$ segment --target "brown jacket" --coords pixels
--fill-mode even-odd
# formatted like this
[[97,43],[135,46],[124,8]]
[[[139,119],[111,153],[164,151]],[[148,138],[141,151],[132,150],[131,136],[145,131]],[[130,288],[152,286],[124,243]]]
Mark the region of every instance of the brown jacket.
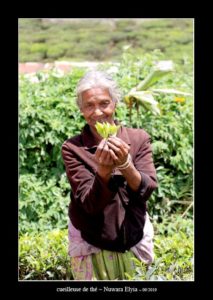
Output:
[[137,192],[132,191],[120,171],[116,169],[112,175],[108,184],[105,184],[96,172],[97,168],[97,164],[94,159],[94,154],[97,148],[97,145],[88,125],[85,126],[81,134],[65,141],[62,146],[62,155],[65,165],[67,176],[71,186],[71,201],[69,207],[69,216],[74,226],[80,231],[83,238],[89,243],[95,246],[105,249],[119,251],[124,251],[135,245],[143,237],[143,229],[145,221],[146,206],[146,202],[157,185],[156,173],[153,161],[149,135],[142,129],[125,128],[121,126],[118,132],[117,136],[130,145],[130,152],[134,166],[140,172],[142,179],[141,184]]

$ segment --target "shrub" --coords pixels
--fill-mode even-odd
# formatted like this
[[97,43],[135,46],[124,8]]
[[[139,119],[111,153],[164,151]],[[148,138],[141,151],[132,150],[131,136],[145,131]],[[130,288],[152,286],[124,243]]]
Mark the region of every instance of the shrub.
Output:
[[54,175],[59,178],[64,171],[64,168],[61,156],[61,146],[65,139],[75,134],[79,133],[84,123],[79,111],[75,103],[75,98],[74,89],[78,80],[83,73],[80,69],[74,72],[74,76],[70,75],[62,78],[57,76],[59,74],[53,72],[48,74],[37,73],[36,77],[32,80],[38,80],[39,83],[32,82],[30,77],[25,77],[20,80],[20,112],[19,116],[20,136],[20,173],[27,173],[36,174],[37,177],[48,178]]
[[32,53],[39,54],[41,57],[41,59],[46,57],[47,47],[45,44],[46,43],[34,43],[31,45],[30,52]]
[[61,45],[54,45],[50,47],[49,47],[47,51],[47,57],[52,59],[56,60],[61,57],[63,56],[66,51],[66,48],[61,47]]
[[154,246],[155,258],[153,263],[147,268],[138,259],[134,259],[136,265],[134,277],[129,277],[129,280],[141,280],[162,281],[173,280],[178,281],[182,280],[187,281],[192,281],[194,276],[193,271],[194,273],[193,228],[193,221],[189,219],[185,219],[180,215],[176,215],[178,214],[163,218],[162,223],[157,222],[153,220],[155,234],[154,239]]
[[21,175],[19,180],[20,184],[19,218],[19,233],[30,233],[34,232],[52,230],[53,228],[64,229],[67,227],[68,215],[68,205],[70,201],[69,194],[69,185],[66,180],[65,174],[61,176],[61,180],[57,182],[55,177],[50,178],[46,181],[38,178],[32,174],[25,175]]
[[68,245],[67,230],[61,230],[57,229],[52,231],[38,234],[34,233],[22,235],[19,242],[19,280],[70,280],[73,278],[71,273],[70,260],[67,254],[68,250]]
[[[40,56],[41,61],[53,61],[55,58],[60,59],[64,56],[71,58],[86,60],[95,60],[97,59],[106,61],[118,59],[121,53],[121,47],[126,44],[131,44],[135,51],[145,53],[156,48],[160,49],[167,55],[167,59],[176,59],[180,51],[191,55],[193,50],[192,40],[193,36],[193,19],[166,19],[142,20],[133,19],[119,20],[114,19],[108,20],[76,20],[73,22],[68,19],[67,22],[52,22],[48,19],[26,19],[21,18],[19,21],[19,42],[34,43],[45,42],[46,48],[56,47],[65,50],[69,48],[76,48],[74,54],[70,51],[65,54],[64,51],[54,51],[50,56]],[[20,61],[22,62],[26,52],[20,43]],[[38,52],[34,52],[35,60],[32,55],[32,61],[37,61],[39,49]],[[69,41],[70,45],[68,48],[63,46],[64,41]],[[174,53],[173,57],[169,57],[172,51]],[[87,42],[92,40],[92,44]]]
[[[134,277],[128,277],[129,280],[165,280],[193,280],[193,224],[192,220],[183,219],[181,216],[176,215],[164,218],[162,224],[153,219],[155,231],[154,246],[155,256],[155,260],[147,269],[144,264],[140,262],[135,258],[134,261],[136,265]],[[19,246],[19,280],[73,280],[68,253],[68,243],[67,230],[55,229],[49,232],[24,234],[20,237]]]
[[[124,125],[139,128],[144,128],[151,136],[155,164],[157,171],[159,186],[148,202],[150,213],[160,215],[165,211],[169,212],[174,211],[178,208],[183,211],[190,203],[192,199],[192,192],[193,178],[192,174],[193,158],[193,101],[192,96],[185,96],[181,98],[174,94],[169,95],[161,94],[154,97],[158,101],[161,111],[161,115],[153,115],[150,111],[146,111],[141,105],[137,111],[134,107],[130,110],[122,103],[117,108],[116,116],[121,120]],[[114,75],[122,89],[124,96],[133,87],[146,77],[154,61],[162,58],[162,54],[155,50],[152,55],[148,54],[141,57],[135,58],[129,53],[124,54],[122,62],[117,71],[114,71]],[[175,74],[167,75],[156,83],[155,88],[173,88],[189,92],[192,92],[192,75],[189,71],[187,75],[182,73],[180,68],[176,66]],[[131,112],[132,117],[129,118]]]

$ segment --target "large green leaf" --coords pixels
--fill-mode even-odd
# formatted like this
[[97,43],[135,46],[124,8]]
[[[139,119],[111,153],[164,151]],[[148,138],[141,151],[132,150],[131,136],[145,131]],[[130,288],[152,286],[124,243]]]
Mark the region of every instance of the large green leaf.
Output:
[[165,88],[163,89],[152,89],[153,92],[168,94],[173,94],[190,96],[193,94],[185,92],[174,89],[169,89]]
[[142,105],[145,109],[150,111],[154,114],[156,115],[160,114],[160,111],[159,104],[154,98],[151,91],[137,91],[134,89],[124,98],[126,103],[131,107],[134,102],[137,102],[137,104]]
[[173,71],[173,63],[170,59],[169,61],[161,61],[157,62],[150,74],[136,87],[136,90],[141,91],[141,90],[145,90],[156,83],[156,82],[164,76],[172,71]]

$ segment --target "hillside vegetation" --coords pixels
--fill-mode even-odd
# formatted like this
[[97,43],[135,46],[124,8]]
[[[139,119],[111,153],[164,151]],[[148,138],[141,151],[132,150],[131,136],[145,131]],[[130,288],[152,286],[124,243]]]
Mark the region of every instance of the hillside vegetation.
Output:
[[69,19],[61,21],[54,19],[27,19],[19,18],[19,61],[22,62],[32,61],[37,62],[51,62],[56,60],[81,61],[85,60],[94,61],[116,61],[120,56],[123,50],[126,45],[131,45],[136,54],[142,54],[153,50],[158,49],[166,55],[167,59],[172,59],[179,63],[183,63],[186,54],[192,57],[193,47],[193,19],[107,19]]

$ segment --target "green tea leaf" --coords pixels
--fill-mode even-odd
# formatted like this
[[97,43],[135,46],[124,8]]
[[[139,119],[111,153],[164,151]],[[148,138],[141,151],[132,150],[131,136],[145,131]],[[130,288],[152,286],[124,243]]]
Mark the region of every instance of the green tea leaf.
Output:
[[109,136],[116,135],[118,130],[120,126],[121,125],[111,125],[111,124],[107,122],[99,123],[101,122],[96,122],[95,126],[98,133],[104,138],[108,138]]

